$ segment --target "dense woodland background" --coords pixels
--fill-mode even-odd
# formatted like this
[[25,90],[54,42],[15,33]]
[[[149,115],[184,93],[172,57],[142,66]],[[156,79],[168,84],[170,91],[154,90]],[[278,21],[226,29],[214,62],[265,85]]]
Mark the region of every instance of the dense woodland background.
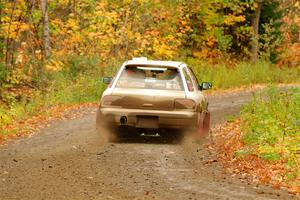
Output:
[[[300,52],[299,39],[300,21],[299,17],[300,9],[299,1],[295,0],[125,0],[121,1],[109,0],[96,1],[96,0],[5,0],[0,3],[0,79],[1,88],[8,88],[27,84],[35,87],[37,82],[45,81],[43,76],[49,72],[66,70],[72,74],[76,74],[87,70],[92,67],[104,68],[114,62],[122,61],[135,56],[145,56],[155,59],[183,59],[190,57],[214,64],[224,61],[231,64],[242,60],[244,61],[261,59],[284,66],[295,67],[300,64]],[[93,62],[93,67],[88,63]],[[2,100],[6,97],[1,95]]]
[[33,114],[42,108],[46,108],[56,105],[94,101],[98,100],[103,88],[100,77],[106,74],[112,75],[122,62],[136,56],[146,56],[153,59],[181,60],[187,62],[194,70],[198,77],[199,81],[212,81],[216,88],[226,88],[259,83],[282,83],[299,81],[300,73],[299,67],[300,63],[300,3],[296,0],[125,0],[121,1],[107,0],[1,0],[0,8],[0,127],[9,124],[16,119]]

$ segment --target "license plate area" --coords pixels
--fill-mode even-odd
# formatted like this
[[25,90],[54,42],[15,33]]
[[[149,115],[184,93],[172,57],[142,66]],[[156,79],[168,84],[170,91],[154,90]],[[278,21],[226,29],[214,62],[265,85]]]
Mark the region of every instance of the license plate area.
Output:
[[137,116],[137,120],[136,127],[139,128],[146,128],[157,129],[158,127],[158,117],[156,116]]

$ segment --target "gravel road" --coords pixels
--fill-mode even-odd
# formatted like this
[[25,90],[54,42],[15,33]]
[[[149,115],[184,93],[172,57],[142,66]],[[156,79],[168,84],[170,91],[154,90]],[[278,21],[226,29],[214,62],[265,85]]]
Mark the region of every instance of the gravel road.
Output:
[[[90,108],[85,115],[77,119],[53,122],[50,127],[44,129],[39,133],[29,138],[25,138],[10,142],[0,147],[0,200],[15,199],[69,199],[73,200],[78,199],[189,199],[292,199],[296,198],[283,191],[275,190],[273,188],[252,183],[240,178],[224,174],[221,166],[216,160],[216,156],[213,149],[206,148],[210,139],[200,142],[194,142],[187,139],[181,144],[176,144],[159,137],[142,137],[124,140],[117,143],[102,142],[95,130],[95,114],[96,108]],[[220,123],[228,115],[237,115],[242,104],[251,99],[251,93],[237,93],[229,95],[209,97],[213,125]]]

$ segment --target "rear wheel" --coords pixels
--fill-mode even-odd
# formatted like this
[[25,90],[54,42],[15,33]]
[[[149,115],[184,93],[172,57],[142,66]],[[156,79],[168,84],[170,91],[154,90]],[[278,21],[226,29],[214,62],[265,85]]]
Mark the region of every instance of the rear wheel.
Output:
[[106,141],[111,142],[115,142],[119,140],[119,133],[118,126],[106,126],[106,127],[102,129],[101,133],[100,133],[102,137],[105,137]]
[[203,121],[203,132],[206,136],[209,132],[210,130],[210,124],[211,116],[209,111],[208,114],[207,112]]

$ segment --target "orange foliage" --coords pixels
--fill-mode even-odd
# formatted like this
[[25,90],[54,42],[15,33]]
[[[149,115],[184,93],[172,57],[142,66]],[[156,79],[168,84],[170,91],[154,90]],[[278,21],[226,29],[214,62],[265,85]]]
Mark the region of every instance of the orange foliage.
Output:
[[300,194],[299,187],[297,184],[300,180],[296,180],[293,185],[284,179],[284,175],[289,171],[285,166],[286,160],[282,159],[276,162],[272,162],[264,160],[255,154],[250,151],[244,154],[237,155],[236,153],[241,150],[249,149],[249,150],[258,148],[254,146],[246,146],[242,140],[241,121],[242,120],[238,119],[233,122],[227,122],[221,125],[213,130],[215,138],[215,142],[214,146],[218,152],[218,158],[224,166],[227,173],[233,173],[241,175],[241,176],[251,178],[255,182],[260,182],[264,184],[271,184],[276,189],[285,188],[292,192]]

